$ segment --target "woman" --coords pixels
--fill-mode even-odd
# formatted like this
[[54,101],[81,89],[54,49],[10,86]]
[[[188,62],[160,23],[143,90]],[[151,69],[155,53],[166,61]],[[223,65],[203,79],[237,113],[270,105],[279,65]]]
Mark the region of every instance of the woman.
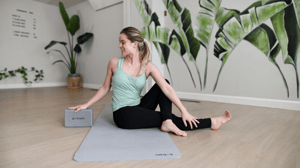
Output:
[[[230,120],[231,116],[230,112],[226,111],[223,116],[203,119],[196,119],[196,117],[192,116],[182,104],[175,91],[169,84],[168,80],[165,80],[156,66],[150,62],[150,52],[149,43],[143,39],[139,30],[133,27],[127,27],[122,30],[119,36],[119,47],[121,50],[123,57],[115,57],[110,60],[108,64],[106,77],[103,85],[91,99],[87,103],[69,108],[78,111],[87,108],[99,100],[106,95],[112,86],[112,101],[113,117],[114,121],[118,127],[128,129],[148,128],[155,127],[160,127],[162,131],[168,132],[172,132],[180,136],[187,136],[187,134],[184,130],[189,130],[203,128],[210,128],[215,130],[225,123]],[[149,76],[153,78],[156,83],[145,96],[140,99],[140,94]],[[181,112],[182,118],[175,116],[172,112],[172,103],[174,103]],[[161,112],[154,111],[159,103]]]

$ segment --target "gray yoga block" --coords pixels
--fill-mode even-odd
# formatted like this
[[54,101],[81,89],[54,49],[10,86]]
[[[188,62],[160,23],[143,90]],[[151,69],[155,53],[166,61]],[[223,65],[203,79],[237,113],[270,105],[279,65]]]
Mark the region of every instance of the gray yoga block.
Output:
[[67,109],[65,111],[65,127],[81,127],[92,126],[93,122],[93,114],[92,109],[88,109],[81,110],[75,113],[75,110],[71,110]]

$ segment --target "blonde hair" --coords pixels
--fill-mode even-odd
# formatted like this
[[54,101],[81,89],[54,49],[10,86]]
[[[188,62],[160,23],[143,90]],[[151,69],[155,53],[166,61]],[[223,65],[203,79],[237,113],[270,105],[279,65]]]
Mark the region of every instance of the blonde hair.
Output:
[[138,75],[139,76],[145,72],[145,69],[147,65],[150,60],[151,54],[150,45],[148,41],[144,40],[139,30],[133,27],[126,27],[119,33],[121,34],[125,34],[130,41],[133,42],[137,41],[138,43],[138,47],[141,59],[141,67],[140,71]]

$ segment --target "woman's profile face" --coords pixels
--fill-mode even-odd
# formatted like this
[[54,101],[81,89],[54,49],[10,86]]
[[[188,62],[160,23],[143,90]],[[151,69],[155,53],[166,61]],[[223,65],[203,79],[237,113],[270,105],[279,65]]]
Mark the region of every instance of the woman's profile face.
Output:
[[119,47],[121,51],[122,56],[126,56],[134,53],[135,51],[136,53],[136,44],[131,42],[127,37],[126,35],[122,33],[122,34],[119,35]]

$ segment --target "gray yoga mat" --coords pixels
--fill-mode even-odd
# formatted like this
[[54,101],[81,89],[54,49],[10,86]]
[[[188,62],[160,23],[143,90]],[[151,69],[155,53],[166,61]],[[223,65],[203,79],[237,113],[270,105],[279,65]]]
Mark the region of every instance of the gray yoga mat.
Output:
[[181,155],[178,149],[170,137],[167,132],[163,132],[158,128],[136,129],[124,129],[118,128],[115,124],[113,120],[113,115],[112,108],[110,103],[106,103],[86,137],[77,151],[73,159],[79,162],[106,161],[116,161],[139,160],[169,159],[174,158],[179,158]]

